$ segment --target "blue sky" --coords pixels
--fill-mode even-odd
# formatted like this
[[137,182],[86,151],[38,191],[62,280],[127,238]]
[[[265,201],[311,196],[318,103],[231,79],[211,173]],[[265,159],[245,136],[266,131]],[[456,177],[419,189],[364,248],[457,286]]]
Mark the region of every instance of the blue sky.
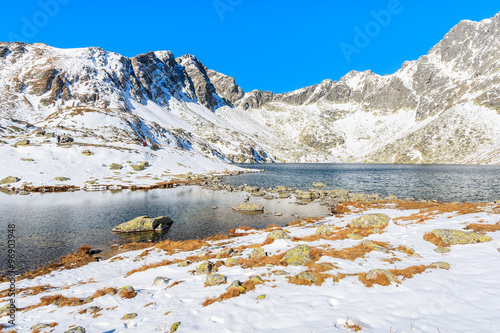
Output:
[[207,67],[237,78],[236,82],[246,91],[256,89],[283,92],[318,83],[327,78],[337,80],[351,70],[370,70],[383,75],[395,72],[405,60],[413,60],[424,54],[462,19],[479,20],[494,16],[500,9],[499,1],[425,0],[377,0],[337,1],[331,0],[287,1],[239,0],[113,1],[42,0],[36,1],[3,2],[0,17],[0,41],[21,40],[27,42],[41,42],[60,48],[96,46],[128,56],[132,56],[152,50],[171,50],[176,57],[186,53],[195,54]]

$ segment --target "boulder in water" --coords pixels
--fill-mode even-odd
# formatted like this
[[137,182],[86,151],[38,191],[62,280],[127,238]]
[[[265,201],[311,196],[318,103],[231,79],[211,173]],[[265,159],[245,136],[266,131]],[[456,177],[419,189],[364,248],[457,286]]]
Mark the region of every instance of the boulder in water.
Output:
[[136,232],[153,231],[162,231],[169,228],[173,223],[173,222],[169,217],[163,216],[152,218],[148,216],[140,216],[129,221],[116,226],[112,230],[113,232],[126,233]]

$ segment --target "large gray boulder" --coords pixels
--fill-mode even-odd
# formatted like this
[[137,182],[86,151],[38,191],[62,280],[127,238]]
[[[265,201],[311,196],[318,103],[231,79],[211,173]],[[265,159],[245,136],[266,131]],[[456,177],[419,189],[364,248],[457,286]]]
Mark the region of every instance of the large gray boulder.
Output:
[[113,232],[126,233],[136,232],[155,231],[162,231],[169,228],[173,223],[173,222],[169,217],[163,216],[152,218],[148,216],[140,216],[129,221],[116,226],[112,230]]

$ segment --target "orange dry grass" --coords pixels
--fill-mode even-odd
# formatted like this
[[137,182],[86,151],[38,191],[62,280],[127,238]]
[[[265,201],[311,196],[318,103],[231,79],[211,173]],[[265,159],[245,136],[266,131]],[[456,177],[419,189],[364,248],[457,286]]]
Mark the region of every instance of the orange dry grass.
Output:
[[[325,235],[317,235],[315,234],[303,237],[297,238],[299,237],[295,237],[291,240],[296,241],[304,241],[308,242],[315,241],[322,239],[335,241],[336,240],[343,240],[348,238],[347,235],[354,233],[363,237],[366,237],[372,234],[372,228],[352,228],[347,226],[347,227],[341,229],[336,231],[334,230],[331,234]],[[378,229],[383,229],[382,227]]]
[[500,230],[500,224],[492,224],[494,225],[486,224],[469,224],[463,229],[472,230],[476,232],[492,232]]
[[434,244],[438,247],[441,248],[445,247],[449,247],[450,245],[446,243],[440,238],[436,236],[431,232],[428,232],[424,234],[423,239],[430,242]]
[[247,232],[251,230],[256,230],[258,229],[247,227],[249,226],[242,226],[235,228],[231,228],[230,231],[230,235],[235,237],[247,235],[249,233],[238,233],[235,231],[239,230],[242,230]]
[[109,294],[111,295],[115,295],[118,291],[118,289],[111,287],[107,287],[109,288],[100,289],[95,292],[92,296],[93,299],[104,296]]
[[[424,272],[428,267],[423,265],[417,265],[415,266],[410,266],[404,269],[392,269],[388,271],[394,275],[403,277],[404,279],[408,279],[412,278],[416,274],[420,274]],[[367,273],[358,273],[358,278],[366,287],[371,287],[375,284],[380,284],[378,285],[386,286],[390,285],[390,282],[384,274],[380,274],[374,279],[369,280],[365,278]]]
[[289,283],[299,285],[303,285],[310,286],[314,284],[318,286],[322,285],[328,277],[329,278],[335,278],[335,276],[328,274],[320,273],[308,270],[309,271],[313,273],[318,278],[318,282],[314,283],[303,279],[300,279],[296,276],[288,277],[290,276],[285,277],[287,278]]
[[363,327],[358,323],[353,322],[349,323],[349,319],[347,317],[346,323],[344,325],[345,328],[355,332],[358,332],[363,330]]
[[254,290],[257,283],[251,280],[248,280],[243,283],[242,282],[242,286],[246,288],[246,290],[242,292],[237,288],[234,288],[229,290],[222,294],[218,297],[208,298],[206,298],[202,304],[203,306],[207,306],[216,302],[221,302],[228,299],[240,296],[240,295],[252,290]]
[[179,284],[185,282],[182,280],[178,280],[180,281],[176,281],[171,284],[171,285],[166,288],[167,289],[169,289]]
[[98,260],[97,258],[91,256],[90,254],[91,246],[81,246],[76,252],[60,258],[59,263],[54,263],[42,268],[26,272],[19,276],[16,280],[28,279],[32,279],[36,277],[48,274],[58,269],[63,268],[68,269],[77,268]]
[[174,263],[173,261],[169,260],[163,260],[163,261],[151,264],[144,265],[138,268],[132,270],[126,273],[126,277],[127,277],[135,273],[162,266],[166,266],[171,264]]
[[173,241],[167,240],[156,245],[155,247],[161,249],[165,251],[169,254],[176,252],[185,252],[197,250],[210,244],[203,240],[194,239],[196,240],[177,241]]
[[[372,248],[366,245],[360,243],[360,244],[356,245],[352,247],[339,250],[332,249],[330,250],[320,250],[321,255],[353,261],[358,258],[364,257],[365,255],[373,250]],[[389,243],[381,242],[374,241],[375,244],[382,246],[389,250],[390,247]]]

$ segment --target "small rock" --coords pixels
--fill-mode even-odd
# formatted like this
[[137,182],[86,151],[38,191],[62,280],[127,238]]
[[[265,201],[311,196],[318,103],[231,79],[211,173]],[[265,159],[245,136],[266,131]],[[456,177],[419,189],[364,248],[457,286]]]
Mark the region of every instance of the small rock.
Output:
[[110,163],[109,169],[112,170],[118,170],[122,169],[122,164],[112,163],[111,165]]
[[42,136],[46,134],[46,131],[42,129],[36,129],[32,131],[32,134],[39,136]]
[[313,182],[313,185],[311,186],[316,187],[327,187],[327,185],[321,182]]
[[363,239],[363,236],[359,235],[355,233],[350,233],[352,234],[349,234],[348,233],[347,238],[355,240],[358,240]]
[[283,216],[283,213],[276,213],[273,215],[278,216]]
[[258,275],[256,275],[252,277],[251,280],[253,282],[257,284],[263,284],[264,282],[262,278]]
[[163,231],[169,228],[174,222],[168,217],[164,216],[160,216],[155,218],[151,218],[148,216],[140,216],[128,221],[123,223],[116,226],[112,229],[113,232],[124,233],[138,232],[149,231]]
[[197,274],[207,274],[211,272],[213,267],[213,265],[210,261],[206,260],[200,264],[196,266],[195,270]]
[[264,299],[267,297],[265,296],[267,295],[264,294],[257,296],[256,300],[257,299]]
[[170,331],[170,333],[172,333],[176,332],[179,327],[179,326],[181,323],[182,322],[177,322],[173,324],[172,325]]
[[434,251],[438,253],[447,253],[451,251],[451,249],[446,247],[442,247],[444,248],[435,248]]
[[139,315],[136,313],[130,313],[126,314],[120,319],[125,320],[130,320],[135,318]]
[[389,271],[384,269],[372,269],[374,270],[370,270],[366,275],[366,279],[368,280],[372,280],[375,279],[381,274],[385,275],[390,282],[397,282],[397,278]]
[[31,328],[31,330],[39,330],[50,327],[50,325],[48,324],[42,323],[38,323],[40,324],[33,325]]
[[329,226],[325,224],[321,224],[316,230],[315,234],[318,235],[326,235],[331,234],[332,231],[331,230]]
[[178,267],[186,267],[190,265],[190,261],[186,260],[183,261],[178,264]]
[[382,246],[377,244],[370,240],[364,240],[364,241],[360,243],[371,248],[376,251],[383,252],[388,252],[386,248]]
[[210,286],[213,286],[222,284],[226,283],[226,279],[227,280],[225,276],[221,274],[208,274],[206,277],[206,284]]
[[246,288],[242,286],[242,284],[239,280],[235,280],[225,289],[228,291],[230,291],[232,289],[238,289],[240,293],[244,293],[246,290]]
[[135,171],[142,171],[144,170],[144,166],[139,164],[140,165],[135,165],[131,164],[130,167]]
[[282,230],[274,230],[268,234],[267,238],[274,239],[292,239],[292,238],[289,234]]
[[216,256],[216,259],[226,258],[231,255],[234,251],[232,248],[222,249]]
[[7,184],[19,182],[22,179],[12,176],[8,176],[0,180],[0,184]]
[[64,333],[86,333],[86,329],[80,326],[76,326],[76,327],[71,328],[65,331]]
[[312,272],[303,272],[299,274],[298,273],[297,278],[300,279],[313,283],[318,283],[319,281],[318,277]]
[[274,275],[280,276],[285,275],[289,275],[289,273],[283,270],[278,270],[274,272]]
[[21,145],[21,146],[25,145],[29,145],[30,144],[30,140],[20,140],[15,143],[17,145]]
[[67,177],[66,177],[55,177],[54,180],[57,181],[67,181],[71,179]]
[[165,277],[157,276],[159,277],[156,277],[153,283],[153,286],[164,286],[168,284],[170,280],[169,278]]
[[74,141],[74,139],[72,137],[68,136],[62,136],[61,139],[61,143],[69,143]]
[[121,287],[118,292],[118,295],[123,298],[132,298],[136,296],[136,292],[134,288],[131,286],[124,286],[126,287]]
[[256,260],[257,259],[263,258],[263,257],[267,256],[263,248],[257,248],[253,249],[250,255],[250,259]]
[[218,206],[212,206],[212,209],[218,209]]
[[139,162],[139,165],[142,165],[144,167],[148,167],[151,165],[146,161],[142,162]]
[[288,263],[286,264],[297,266],[303,265],[310,261],[311,259],[309,255],[309,253],[311,249],[308,245],[299,245],[288,251],[285,255],[281,260],[281,262]]
[[368,214],[357,218],[351,221],[349,225],[354,228],[364,228],[377,227],[382,228],[388,225],[389,221],[390,221],[390,217],[385,214],[377,213],[379,214]]
[[436,237],[441,238],[443,242],[450,245],[465,244],[470,244],[486,242],[494,240],[491,237],[477,233],[473,232],[468,232],[460,230],[448,229],[435,229],[431,231]]
[[85,311],[85,313],[89,314],[93,314],[99,311],[100,309],[101,311],[101,308],[97,306],[92,306],[88,308]]
[[262,205],[246,203],[243,203],[236,206],[233,206],[232,209],[237,211],[246,212],[262,212],[264,211],[264,207]]
[[225,265],[229,267],[238,265],[241,258],[239,257],[232,257],[234,258],[229,258],[225,261]]
[[94,155],[94,153],[90,150],[83,150],[82,153],[82,155],[89,156]]
[[433,262],[435,263],[431,263],[429,266],[433,268],[438,268],[448,270],[450,269],[450,264],[446,262]]

